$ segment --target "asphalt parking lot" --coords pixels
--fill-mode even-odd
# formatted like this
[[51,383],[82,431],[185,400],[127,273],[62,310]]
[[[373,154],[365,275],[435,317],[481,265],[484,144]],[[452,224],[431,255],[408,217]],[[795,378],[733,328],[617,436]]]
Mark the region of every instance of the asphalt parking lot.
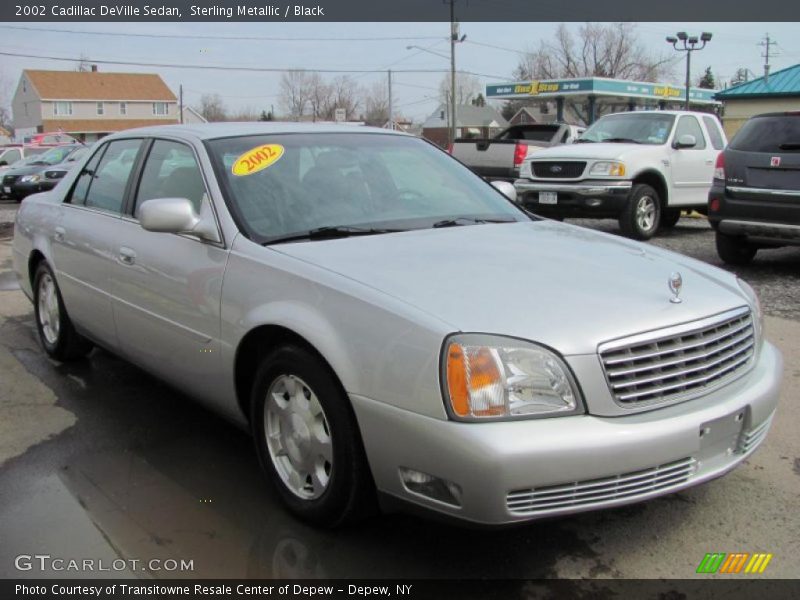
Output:
[[[609,578],[691,578],[706,552],[769,552],[775,555],[763,577],[796,578],[800,572],[800,520],[796,519],[800,490],[800,340],[800,248],[766,252],[738,273],[759,291],[765,311],[768,337],[782,349],[786,363],[782,401],[772,431],[761,449],[736,471],[712,483],[646,503],[498,531],[473,531],[405,515],[387,515],[345,531],[317,531],[294,520],[280,506],[276,495],[262,480],[248,436],[131,365],[103,351],[95,350],[89,360],[68,365],[47,359],[36,341],[31,305],[16,288],[10,269],[11,220],[17,205],[0,200],[0,540],[0,577],[42,577],[41,571],[16,571],[15,555],[42,553],[68,558],[193,560],[193,572],[155,571],[132,567],[122,573],[146,577],[302,577]],[[676,228],[652,242],[720,266],[706,220],[683,218]],[[615,221],[579,221],[581,225],[617,232]]]

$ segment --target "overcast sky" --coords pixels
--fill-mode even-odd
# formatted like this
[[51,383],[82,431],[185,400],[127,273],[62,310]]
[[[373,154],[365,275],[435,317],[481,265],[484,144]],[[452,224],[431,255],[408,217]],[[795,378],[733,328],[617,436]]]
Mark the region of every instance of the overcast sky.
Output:
[[[448,59],[407,47],[414,44],[447,55],[449,23],[93,23],[0,23],[0,52],[75,58],[82,55],[94,60],[282,68],[359,69],[449,69]],[[639,38],[651,51],[676,56],[676,82],[682,81],[685,53],[676,53],[663,39],[681,29],[691,34],[709,30],[715,35],[705,50],[693,55],[694,74],[710,65],[720,81],[729,79],[738,67],[745,67],[760,76],[763,71],[762,47],[757,46],[767,32],[778,42],[776,57],[771,60],[773,72],[800,62],[800,42],[797,23],[644,23],[636,26]],[[492,76],[480,78],[485,83],[509,78],[519,56],[516,52],[537,47],[541,39],[552,39],[557,23],[465,23],[460,26],[468,41],[457,46],[457,68]],[[174,91],[183,83],[186,104],[196,105],[202,93],[219,93],[229,108],[255,107],[268,110],[272,104],[278,110],[278,74],[101,64],[102,71],[158,72]],[[394,77],[394,101],[396,112],[421,121],[436,108],[437,89],[444,73],[397,73]],[[74,69],[75,63],[40,59],[1,56],[0,74],[15,87],[23,68]],[[291,41],[260,41],[157,38],[96,35],[109,32],[145,34],[291,38]],[[386,78],[385,74],[351,74],[364,86]],[[381,37],[378,41],[331,41],[318,38],[348,38]],[[92,35],[55,32],[52,28],[96,33]],[[11,27],[38,28],[40,33]],[[501,45],[505,50],[477,44]],[[385,39],[410,37],[421,39]],[[568,24],[577,29],[581,24]]]

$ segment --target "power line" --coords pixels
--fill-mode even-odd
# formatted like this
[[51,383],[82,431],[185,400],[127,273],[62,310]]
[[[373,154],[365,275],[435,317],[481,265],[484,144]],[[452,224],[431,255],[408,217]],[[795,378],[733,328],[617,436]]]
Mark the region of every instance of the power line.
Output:
[[347,38],[337,37],[269,37],[247,36],[221,36],[186,34],[156,34],[142,33],[89,31],[62,29],[47,29],[13,25],[0,25],[2,29],[22,30],[43,33],[57,33],[125,37],[169,39],[189,39],[206,40],[235,41],[284,42],[302,42],[319,41],[342,42],[366,42],[435,40],[441,38],[432,36],[361,37],[351,37]]

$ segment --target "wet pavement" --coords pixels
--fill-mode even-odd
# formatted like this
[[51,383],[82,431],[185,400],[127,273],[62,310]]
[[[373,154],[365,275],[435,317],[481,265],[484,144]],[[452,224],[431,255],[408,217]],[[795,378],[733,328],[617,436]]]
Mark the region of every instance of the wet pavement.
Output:
[[[800,571],[800,526],[796,514],[800,492],[800,404],[796,385],[800,379],[800,324],[796,306],[783,291],[788,281],[796,290],[800,250],[783,251],[768,263],[769,276],[755,266],[742,275],[759,287],[768,313],[788,318],[768,318],[768,334],[785,352],[787,374],[780,413],[764,446],[743,466],[727,476],[703,486],[642,504],[503,530],[471,530],[403,514],[382,515],[351,529],[332,531],[312,529],[289,516],[262,477],[248,435],[137,368],[99,349],[86,360],[67,365],[47,359],[37,344],[30,305],[9,276],[9,238],[0,231],[0,433],[0,513],[0,577],[40,577],[54,574],[13,569],[16,555],[43,553],[66,558],[123,559],[193,561],[193,571],[164,571],[129,563],[121,573],[57,573],[74,576],[311,578],[403,577],[508,578],[569,577],[692,577],[706,551],[774,552],[767,577],[796,577]],[[660,245],[708,243],[709,233],[685,218],[674,233],[655,242]]]

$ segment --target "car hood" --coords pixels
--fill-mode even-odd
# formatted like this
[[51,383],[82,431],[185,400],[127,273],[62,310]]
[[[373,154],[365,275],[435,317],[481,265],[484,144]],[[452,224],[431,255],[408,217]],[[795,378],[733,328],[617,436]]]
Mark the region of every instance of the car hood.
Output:
[[49,167],[46,165],[32,165],[30,166],[22,167],[3,171],[3,175],[23,176],[37,173]]
[[641,155],[652,151],[663,154],[663,146],[657,145],[622,143],[575,143],[544,149],[538,152],[533,156],[533,160],[576,159],[611,159],[622,160],[631,155]]
[[[574,226],[544,220],[526,223],[480,225],[271,246],[275,250],[349,278],[388,294],[440,319],[455,331],[492,333],[529,339],[555,348],[565,355],[594,354],[599,343],[615,338],[702,318],[748,304],[733,275],[692,259],[644,244]],[[682,304],[671,303],[668,277],[677,270],[683,277]]]

